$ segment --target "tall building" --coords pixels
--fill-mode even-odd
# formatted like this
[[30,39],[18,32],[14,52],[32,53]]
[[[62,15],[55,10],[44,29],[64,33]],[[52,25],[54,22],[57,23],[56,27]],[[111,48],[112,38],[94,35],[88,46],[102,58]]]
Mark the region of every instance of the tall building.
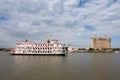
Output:
[[101,49],[99,50],[104,49],[110,49],[111,47],[111,38],[109,38],[109,37],[105,35],[104,37],[99,37],[96,35],[92,37],[91,40],[91,48],[97,49]]

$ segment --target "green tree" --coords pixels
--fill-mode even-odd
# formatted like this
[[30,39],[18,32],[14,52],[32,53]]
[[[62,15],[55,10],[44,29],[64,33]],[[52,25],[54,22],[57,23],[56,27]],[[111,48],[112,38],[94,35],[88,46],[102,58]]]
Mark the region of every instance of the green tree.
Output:
[[89,48],[89,51],[94,51],[96,49],[92,48]]

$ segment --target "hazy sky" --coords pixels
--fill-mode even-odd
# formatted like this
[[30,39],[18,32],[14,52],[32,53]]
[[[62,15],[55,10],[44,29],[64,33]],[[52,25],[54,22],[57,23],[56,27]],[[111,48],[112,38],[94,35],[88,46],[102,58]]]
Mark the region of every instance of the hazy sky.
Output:
[[112,47],[119,47],[120,49],[120,0],[0,0],[0,47],[14,47],[16,42],[16,41],[20,41],[26,39],[28,39],[34,41],[44,41],[48,39],[54,39],[52,38],[58,39],[62,42],[66,43],[67,44],[71,44],[76,47],[90,47],[90,38],[95,34],[97,34],[102,37],[105,34],[112,38]]

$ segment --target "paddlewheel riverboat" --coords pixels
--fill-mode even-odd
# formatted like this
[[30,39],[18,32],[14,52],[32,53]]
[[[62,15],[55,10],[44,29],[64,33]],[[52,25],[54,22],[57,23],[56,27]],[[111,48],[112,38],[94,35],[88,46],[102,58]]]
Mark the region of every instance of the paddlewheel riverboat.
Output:
[[26,55],[35,54],[33,55],[37,54],[38,55],[39,54],[43,54],[48,55],[46,54],[53,55],[51,54],[56,55],[64,55],[68,53],[68,50],[66,46],[64,45],[66,44],[62,44],[56,39],[52,39],[54,40],[47,40],[47,42],[32,42],[27,40],[19,42],[20,43],[16,43],[16,47],[12,50],[12,54],[17,55]]

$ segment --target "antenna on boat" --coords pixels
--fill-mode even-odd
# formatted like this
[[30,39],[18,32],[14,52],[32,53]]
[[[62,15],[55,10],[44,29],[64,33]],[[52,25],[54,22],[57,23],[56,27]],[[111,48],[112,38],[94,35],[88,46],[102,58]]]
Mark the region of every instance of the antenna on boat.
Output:
[[47,43],[50,43],[50,41],[48,37]]

